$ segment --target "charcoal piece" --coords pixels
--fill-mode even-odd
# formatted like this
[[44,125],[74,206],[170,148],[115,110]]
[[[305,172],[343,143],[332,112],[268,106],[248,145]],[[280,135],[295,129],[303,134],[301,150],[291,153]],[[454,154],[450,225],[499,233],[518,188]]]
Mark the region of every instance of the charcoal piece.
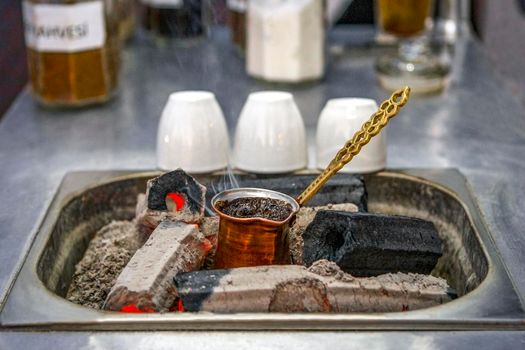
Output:
[[309,267],[315,260],[324,259],[335,262],[342,270],[355,276],[374,276],[386,273],[407,272],[429,274],[435,266],[438,259],[442,254],[442,243],[432,222],[419,219],[406,217],[364,213],[354,213],[335,211],[319,211],[313,221],[306,229],[303,234],[304,248],[304,261]]
[[297,213],[295,219],[292,224],[289,231],[289,243],[291,259],[294,264],[303,265],[303,240],[302,236],[305,229],[313,220],[317,212],[321,210],[329,210],[344,211],[357,212],[358,210],[357,206],[351,203],[344,203],[340,204],[329,204],[325,206],[315,207],[301,207]]
[[163,312],[169,310],[177,295],[172,283],[173,278],[177,273],[192,271],[201,268],[207,255],[211,248],[211,244],[198,229],[196,225],[166,220],[160,223],[143,246],[136,252],[119,276],[108,295],[103,307],[105,310],[124,311],[129,308],[143,312]]
[[[309,206],[320,206],[327,205],[331,203],[354,203],[359,209],[359,211],[367,211],[367,193],[363,176],[359,175],[339,174],[335,174],[307,204]],[[253,176],[239,176],[236,178],[237,182],[234,186],[231,180],[220,179],[212,182],[208,185],[207,200],[208,203],[214,195],[226,189],[233,187],[250,187],[269,189],[287,194],[295,198],[309,185],[316,176],[310,175],[292,175],[286,176],[260,178],[253,178]]]
[[[198,183],[197,181],[183,171],[179,169],[177,170],[157,177],[148,181],[147,186],[146,194],[139,194],[137,198],[136,215],[136,223],[143,242],[148,238],[151,233],[162,220],[168,219],[174,221],[181,221],[187,223],[199,223],[204,216],[206,188]],[[166,204],[166,197],[169,197],[174,202],[173,208],[168,208]]]
[[186,311],[196,312],[201,311],[222,313],[253,312],[387,312],[414,310],[434,306],[450,301],[446,280],[432,276],[398,273],[366,278],[356,278],[341,271],[335,264],[324,260],[315,263],[310,269],[295,265],[284,265],[262,266],[220,270],[198,271],[178,274],[174,279],[178,295]]
[[204,205],[205,193],[206,189],[193,178],[181,169],[177,169],[177,170],[169,172],[148,181],[147,202],[148,208],[152,210],[164,211],[168,210],[166,203],[166,198],[168,194],[173,193],[184,195],[185,204],[191,212],[198,213],[203,212]]

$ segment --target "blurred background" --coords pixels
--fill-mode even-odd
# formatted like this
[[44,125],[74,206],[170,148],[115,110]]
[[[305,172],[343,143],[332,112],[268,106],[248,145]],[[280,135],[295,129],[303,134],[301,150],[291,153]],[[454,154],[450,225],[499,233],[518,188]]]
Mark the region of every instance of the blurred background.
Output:
[[[525,67],[524,63],[525,51],[524,39],[525,35],[525,0],[502,0],[498,1],[478,0],[472,0],[467,15],[474,34],[483,44],[498,73],[502,77],[503,85],[525,105]],[[24,41],[22,6],[20,0],[1,0],[0,5],[0,35],[2,46],[0,54],[0,117],[4,114],[14,99],[28,81],[28,68],[26,62],[26,48]],[[344,8],[337,10],[343,14],[335,25],[357,25],[374,23],[374,4],[372,0],[355,0]],[[226,0],[212,0],[210,25],[226,25],[228,21],[228,13]],[[143,15],[143,9],[135,2],[134,14],[139,17]],[[328,10],[338,0],[329,0]]]

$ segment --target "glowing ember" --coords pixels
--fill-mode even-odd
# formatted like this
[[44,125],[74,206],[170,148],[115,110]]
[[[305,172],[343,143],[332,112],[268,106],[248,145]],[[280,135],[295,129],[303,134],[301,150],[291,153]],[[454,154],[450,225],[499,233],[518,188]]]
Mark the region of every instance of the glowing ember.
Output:
[[135,304],[129,304],[124,306],[118,311],[126,313],[153,313],[156,311],[151,309],[142,310],[138,308]]
[[209,240],[205,240],[202,244],[201,246],[203,250],[207,253],[212,250],[213,246],[213,245]]
[[182,300],[183,299],[179,299],[177,304],[178,308],[179,313],[180,312],[184,312],[185,311],[184,306]]
[[168,193],[166,196],[166,198],[170,199],[175,204],[176,210],[176,211],[180,211],[183,207],[185,203],[185,199],[182,195],[178,193],[172,192],[173,193]]
[[171,312],[183,312],[185,311],[183,303],[181,299],[177,299],[179,300],[168,310]]

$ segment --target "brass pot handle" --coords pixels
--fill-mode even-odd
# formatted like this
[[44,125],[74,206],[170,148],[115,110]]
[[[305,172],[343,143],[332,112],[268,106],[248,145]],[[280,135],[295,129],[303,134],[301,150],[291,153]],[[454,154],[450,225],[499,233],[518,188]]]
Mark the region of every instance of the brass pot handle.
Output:
[[343,147],[338,152],[334,158],[318,177],[312,181],[304,191],[298,196],[296,200],[301,207],[308,202],[332,176],[348,163],[360,152],[361,148],[369,142],[371,138],[379,133],[387,124],[390,119],[397,115],[399,109],[407,103],[410,95],[410,88],[407,86],[402,89],[395,91],[388,100],[384,100],[378,109],[362,126],[360,130],[355,133],[351,139],[347,141]]

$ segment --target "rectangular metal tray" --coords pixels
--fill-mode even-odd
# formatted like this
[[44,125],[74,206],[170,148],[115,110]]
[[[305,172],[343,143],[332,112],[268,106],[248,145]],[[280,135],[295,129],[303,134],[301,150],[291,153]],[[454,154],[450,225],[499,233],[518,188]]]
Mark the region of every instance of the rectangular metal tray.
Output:
[[[207,329],[274,330],[298,329],[311,330],[327,329],[380,330],[459,330],[494,329],[519,330],[525,329],[525,310],[500,257],[464,177],[456,170],[450,169],[387,171],[365,176],[369,200],[369,211],[420,217],[433,221],[445,242],[444,254],[447,258],[438,263],[439,275],[446,278],[458,294],[458,298],[446,304],[426,309],[399,313],[305,314],[248,313],[244,314],[178,313],[154,314],[128,314],[99,311],[74,304],[64,299],[76,263],[81,259],[95,231],[82,229],[86,226],[101,227],[113,219],[129,219],[133,217],[137,193],[144,192],[146,180],[158,174],[154,172],[143,173],[120,171],[75,172],[66,175],[37,234],[0,315],[0,328],[54,330],[142,330],[146,331],[186,329],[199,330]],[[221,175],[197,176],[203,184]]]

